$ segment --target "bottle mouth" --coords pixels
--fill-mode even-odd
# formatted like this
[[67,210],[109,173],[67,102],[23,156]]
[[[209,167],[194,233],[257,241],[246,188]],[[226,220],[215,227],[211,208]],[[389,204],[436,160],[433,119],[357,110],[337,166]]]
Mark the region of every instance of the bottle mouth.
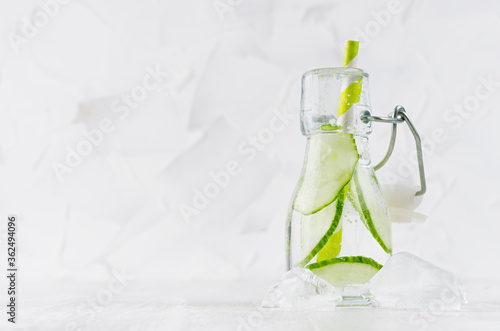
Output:
[[310,70],[306,72],[302,75],[303,81],[306,77],[315,75],[319,76],[326,75],[330,76],[339,75],[346,76],[350,75],[357,76],[362,76],[368,78],[369,74],[358,68],[340,67],[328,67],[324,68],[319,68]]
[[311,134],[335,131],[360,135],[368,135],[371,131],[371,122],[361,121],[361,115],[371,110],[368,81],[369,75],[359,68],[339,67],[321,68],[308,71],[302,75],[301,118],[301,125],[302,133],[307,136]]

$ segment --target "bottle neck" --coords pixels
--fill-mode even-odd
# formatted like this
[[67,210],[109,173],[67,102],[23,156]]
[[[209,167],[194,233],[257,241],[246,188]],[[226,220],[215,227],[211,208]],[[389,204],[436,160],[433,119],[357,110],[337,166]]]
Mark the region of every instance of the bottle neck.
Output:
[[[368,137],[363,135],[359,135],[349,134],[353,137],[355,142],[357,151],[359,155],[359,163],[365,166],[371,165],[371,158],[369,152],[369,141]],[[317,149],[311,148],[310,149],[312,141],[311,137],[315,135],[344,135],[347,133],[337,132],[325,132],[321,133],[316,133],[308,136],[307,149],[307,153],[306,157],[311,158],[321,157],[321,155],[316,155]],[[322,138],[321,143],[324,144],[329,140],[323,140]],[[337,147],[333,146],[331,147],[334,149]]]
[[324,68],[312,70],[305,73],[302,78],[301,113],[301,130],[303,134],[307,136],[311,134],[320,133],[325,127],[338,128],[343,132],[357,134],[369,134],[371,131],[371,122],[362,120],[361,115],[368,111],[371,112],[368,78],[368,74],[361,69],[341,67],[343,68]]

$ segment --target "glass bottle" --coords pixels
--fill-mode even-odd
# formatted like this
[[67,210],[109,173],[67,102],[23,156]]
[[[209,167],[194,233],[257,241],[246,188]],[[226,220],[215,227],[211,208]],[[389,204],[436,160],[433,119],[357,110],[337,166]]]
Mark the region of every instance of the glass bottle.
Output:
[[339,289],[343,297],[342,305],[349,306],[366,305],[360,294],[361,288],[382,266],[392,254],[391,224],[388,209],[372,166],[368,146],[368,136],[371,132],[371,122],[361,121],[361,113],[371,111],[367,73],[360,69],[352,68],[324,68],[306,72],[302,78],[301,117],[301,131],[307,138],[306,155],[301,175],[291,202],[287,223],[287,256],[288,268],[307,268]]

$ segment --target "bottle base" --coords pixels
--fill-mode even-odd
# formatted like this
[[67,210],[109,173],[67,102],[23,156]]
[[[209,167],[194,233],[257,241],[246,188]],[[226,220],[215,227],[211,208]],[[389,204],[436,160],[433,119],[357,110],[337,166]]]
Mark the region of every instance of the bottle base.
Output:
[[339,288],[342,299],[337,305],[337,307],[374,307],[370,300],[364,298],[361,294],[361,286],[357,287],[349,287]]

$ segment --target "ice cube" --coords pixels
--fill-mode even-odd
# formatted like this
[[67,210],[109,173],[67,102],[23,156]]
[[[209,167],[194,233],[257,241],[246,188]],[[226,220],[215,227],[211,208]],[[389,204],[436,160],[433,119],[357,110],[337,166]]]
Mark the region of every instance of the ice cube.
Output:
[[261,306],[265,308],[298,309],[333,309],[341,300],[341,295],[334,287],[324,280],[318,277],[308,269],[302,268],[294,268],[284,274],[283,277],[271,286],[266,294]]
[[467,302],[459,280],[455,275],[409,253],[404,252],[393,255],[380,271],[363,287],[363,297],[368,300],[375,306],[383,308],[402,309],[416,309],[429,311],[444,310],[460,310],[462,306]]

